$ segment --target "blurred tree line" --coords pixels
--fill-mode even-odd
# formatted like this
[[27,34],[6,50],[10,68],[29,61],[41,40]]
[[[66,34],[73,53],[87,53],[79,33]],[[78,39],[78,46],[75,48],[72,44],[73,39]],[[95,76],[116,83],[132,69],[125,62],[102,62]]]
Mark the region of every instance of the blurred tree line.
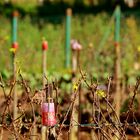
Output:
[[74,13],[94,13],[104,11],[113,11],[116,5],[116,4],[120,4],[122,9],[124,10],[128,9],[127,10],[131,8],[132,9],[138,9],[140,4],[140,0],[29,0],[31,1],[25,0],[1,0],[0,3],[0,14],[3,15],[10,15],[13,10],[13,9],[17,9],[20,13],[23,16],[27,14],[41,16],[54,15],[62,14],[60,15],[65,14],[65,12],[66,8],[70,7],[72,8]]
[[[89,6],[101,5],[114,4],[116,2],[125,3],[130,7],[135,6],[138,2],[139,4],[139,0],[30,0],[31,3],[43,4],[46,3],[59,3],[57,2],[64,3],[74,4],[83,5],[91,5]],[[19,3],[30,2],[27,0],[5,0],[1,1],[1,3]]]

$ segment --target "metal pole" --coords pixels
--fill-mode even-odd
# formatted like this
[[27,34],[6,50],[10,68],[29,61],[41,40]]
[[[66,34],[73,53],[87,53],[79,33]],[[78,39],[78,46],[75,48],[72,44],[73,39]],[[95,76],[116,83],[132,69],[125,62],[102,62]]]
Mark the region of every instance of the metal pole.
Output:
[[12,28],[12,43],[16,42],[17,40],[17,21],[18,13],[19,12],[15,11],[14,10],[13,15]]
[[[118,6],[116,7],[115,18],[115,42],[118,43],[120,42],[120,21],[121,13],[120,6]],[[119,45],[118,44],[118,46],[119,46]]]
[[65,43],[66,47],[66,63],[65,61],[66,68],[69,68],[70,66],[70,41],[71,27],[70,29],[71,25],[70,27],[71,23],[71,19],[72,11],[69,7],[66,12],[66,45]]

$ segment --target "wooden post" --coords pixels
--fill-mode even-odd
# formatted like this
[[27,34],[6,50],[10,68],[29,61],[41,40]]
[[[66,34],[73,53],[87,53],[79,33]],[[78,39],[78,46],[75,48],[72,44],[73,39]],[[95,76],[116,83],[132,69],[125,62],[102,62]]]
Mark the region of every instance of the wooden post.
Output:
[[[47,70],[46,65],[47,67],[46,62],[46,51],[48,48],[48,42],[44,40],[43,39],[42,48],[42,70],[43,76],[42,80],[43,88],[45,88],[46,82],[46,77],[45,79],[46,73],[46,68]],[[48,140],[47,127],[46,126],[42,126],[41,135],[41,140]],[[44,101],[46,101],[46,94],[42,96],[44,96]]]
[[[75,103],[74,107],[75,106],[72,113],[72,117],[74,120],[75,121],[74,124],[77,124],[74,126],[72,126],[70,133],[70,140],[79,140],[80,138],[80,126],[78,126],[79,122],[80,124],[81,118],[81,106],[80,108],[81,100],[81,85],[79,85],[79,92],[76,99]],[[79,42],[76,41],[76,42],[72,44],[72,69],[73,75],[74,75],[72,80],[73,84],[74,85],[76,81],[76,78],[77,68],[80,64],[80,56],[81,44],[80,46]],[[77,107],[78,109],[78,110],[76,109]]]
[[72,11],[69,7],[66,12],[66,43],[65,41],[66,45],[66,50],[65,48],[66,52],[65,55],[66,53],[66,60],[65,64],[66,68],[69,68],[70,66],[70,33],[71,29],[70,31],[71,27],[70,29],[71,25],[70,27],[71,21],[71,19]]
[[3,127],[1,127],[0,138],[0,140],[3,140]]
[[[16,81],[16,65],[15,61],[16,57],[16,51],[18,47],[17,40],[17,24],[18,12],[16,11],[13,12],[12,27],[12,50],[13,48],[12,53],[12,60],[13,74],[13,80]],[[15,86],[13,90],[13,94],[14,98],[13,96],[14,100],[13,111],[13,119],[15,120],[17,117],[17,99],[16,88]]]
[[[81,105],[82,91],[82,85],[80,82],[79,89],[79,93],[78,106],[79,111],[78,112],[78,123],[81,123]],[[80,67],[80,51],[78,47],[77,54],[77,67]],[[80,140],[80,132],[81,126],[78,126],[78,140]]]
[[77,52],[78,51],[74,50],[72,52],[72,71],[74,75],[76,74],[77,70]]
[[[70,131],[70,135],[69,136],[70,140],[78,140],[79,135],[77,135],[78,131],[78,127],[76,123],[77,121],[78,123],[78,110],[76,109],[78,105],[79,107],[79,95],[78,95],[75,102],[72,114],[72,119],[73,117],[72,121],[74,122],[71,123],[75,125],[73,126],[72,124],[72,127]],[[71,51],[73,52],[72,55],[72,71],[74,76],[73,77],[72,81],[72,85],[74,85],[76,81],[76,77],[77,65],[77,51],[75,50]],[[73,119],[76,121],[76,122],[73,121]]]
[[[79,99],[78,103],[79,101],[78,106],[78,111],[79,109],[78,114],[78,123],[81,123],[81,103],[82,89],[82,84],[80,84],[79,87],[79,97],[78,101]],[[80,140],[80,134],[81,126],[79,124],[78,129],[78,140]]]
[[45,88],[46,80],[46,76],[45,78],[46,74],[47,66],[46,61],[47,57],[46,56],[46,52],[48,48],[48,42],[44,40],[42,44],[42,66],[43,80],[42,78],[43,82],[43,88]]

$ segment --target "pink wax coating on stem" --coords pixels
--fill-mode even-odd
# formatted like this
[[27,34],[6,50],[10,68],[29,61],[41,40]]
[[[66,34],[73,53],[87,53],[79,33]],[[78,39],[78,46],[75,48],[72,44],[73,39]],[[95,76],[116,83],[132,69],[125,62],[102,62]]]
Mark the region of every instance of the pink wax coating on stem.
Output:
[[46,126],[54,126],[56,124],[56,120],[55,113],[54,103],[43,103],[42,106],[42,124]]

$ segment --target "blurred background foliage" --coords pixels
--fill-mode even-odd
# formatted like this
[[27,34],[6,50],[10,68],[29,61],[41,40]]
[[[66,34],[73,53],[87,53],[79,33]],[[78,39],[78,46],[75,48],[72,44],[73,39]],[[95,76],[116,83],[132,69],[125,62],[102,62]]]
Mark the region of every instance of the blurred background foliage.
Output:
[[8,79],[11,75],[11,55],[9,50],[11,46],[11,14],[14,9],[18,10],[20,14],[18,20],[18,38],[19,48],[17,54],[17,66],[21,69],[23,74],[27,79],[31,79],[33,86],[36,84],[35,80],[41,79],[41,66],[42,52],[41,48],[42,38],[44,37],[48,40],[49,48],[47,52],[47,74],[53,77],[58,78],[62,75],[69,74],[71,70],[64,68],[65,52],[65,12],[68,7],[71,7],[73,11],[71,27],[71,37],[79,40],[83,47],[80,60],[81,66],[85,71],[92,74],[95,78],[100,79],[106,78],[114,73],[114,61],[115,57],[114,42],[114,20],[112,16],[116,3],[120,3],[122,11],[121,20],[121,57],[121,65],[122,77],[127,77],[129,83],[134,83],[136,76],[140,75],[140,30],[139,25],[140,21],[139,14],[140,13],[138,0],[133,0],[133,4],[129,5],[127,1],[119,0],[118,1],[114,0],[46,0],[30,0],[30,2],[27,0],[1,0],[0,3],[0,57],[0,70],[5,79]]

